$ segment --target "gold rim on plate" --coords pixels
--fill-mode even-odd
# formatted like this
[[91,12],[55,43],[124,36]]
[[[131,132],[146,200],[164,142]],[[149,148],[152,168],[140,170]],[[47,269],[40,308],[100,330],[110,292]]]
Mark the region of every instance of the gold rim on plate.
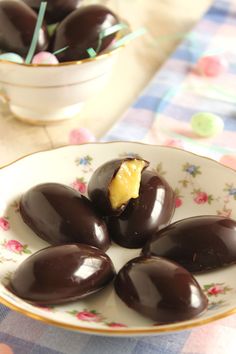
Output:
[[21,307],[14,305],[5,299],[0,296],[0,303],[8,307],[13,310],[18,312],[31,318],[45,323],[49,325],[54,325],[62,328],[71,330],[75,330],[86,333],[102,334],[106,334],[119,335],[119,334],[126,335],[152,334],[177,332],[178,331],[190,329],[211,323],[217,320],[219,320],[236,313],[236,307],[221,314],[216,315],[209,318],[201,319],[197,320],[190,324],[189,323],[179,322],[175,325],[170,325],[170,327],[164,326],[153,326],[153,328],[144,328],[128,329],[130,328],[122,329],[115,329],[80,327],[82,326],[60,322],[56,320],[49,319],[42,315],[38,315],[23,309]]
[[[0,302],[11,309],[31,318],[45,323],[49,325],[55,325],[55,326],[70,330],[75,330],[86,333],[99,334],[106,334],[114,336],[125,335],[142,335],[175,332],[194,328],[199,326],[208,324],[234,314],[236,313],[236,307],[216,315],[206,318],[193,319],[194,322],[189,323],[189,321],[185,322],[179,322],[173,325],[153,326],[152,328],[148,327],[131,329],[127,328],[123,329],[115,328],[106,329],[108,328],[92,328],[60,322],[56,320],[49,319],[45,316],[36,314],[21,308],[20,306],[14,305],[0,295]],[[0,167],[0,170],[30,156],[46,152],[50,152],[64,148],[83,145],[112,144],[120,144],[120,143],[140,145],[155,147],[180,151],[211,162],[220,167],[225,168],[236,174],[235,170],[216,161],[210,158],[206,157],[178,148],[174,147],[162,146],[130,141],[114,141],[112,142],[94,142],[75,145],[65,145],[52,149],[41,150],[34,153],[28,154],[17,159],[10,163]]]

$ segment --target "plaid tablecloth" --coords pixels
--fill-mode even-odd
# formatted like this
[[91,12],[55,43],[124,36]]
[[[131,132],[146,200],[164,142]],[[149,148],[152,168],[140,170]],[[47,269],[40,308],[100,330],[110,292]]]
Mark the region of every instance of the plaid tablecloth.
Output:
[[[199,24],[177,49],[134,104],[112,130],[102,140],[130,140],[178,146],[201,154],[210,156],[236,168],[236,89],[236,45],[236,1],[217,0]],[[114,354],[127,353],[144,354],[236,354],[236,315],[199,328],[168,335],[136,338],[114,338],[100,337],[77,333],[46,325],[14,312],[0,304],[0,354]],[[190,119],[193,114],[200,111],[206,111],[220,115],[224,119],[225,127],[224,132],[215,138],[207,139],[200,139],[192,133],[190,126]],[[221,76],[211,79],[196,75],[194,68],[198,59],[207,53],[217,53],[224,56],[229,64],[228,70]]]
[[[108,133],[103,140],[109,141],[114,140],[136,140],[156,144],[177,146],[201,155],[205,155],[221,161],[236,168],[236,46],[236,0],[217,0],[200,22],[186,38],[160,70],[137,100],[117,124]],[[220,116],[224,122],[224,129],[222,133],[208,139],[197,136],[191,129],[191,117],[198,112],[209,112]],[[206,56],[211,56],[222,59],[229,66],[219,75],[211,78],[196,72],[198,60]]]

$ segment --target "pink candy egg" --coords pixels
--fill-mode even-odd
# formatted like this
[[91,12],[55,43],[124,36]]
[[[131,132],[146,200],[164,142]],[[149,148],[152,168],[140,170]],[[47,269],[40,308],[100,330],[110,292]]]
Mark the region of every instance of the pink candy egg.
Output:
[[236,155],[223,155],[220,160],[221,163],[231,168],[236,170]]
[[196,67],[197,71],[200,75],[204,75],[210,77],[215,77],[221,74],[227,70],[228,66],[228,64],[225,58],[218,56],[206,56],[201,58],[198,62]]
[[72,144],[80,144],[88,142],[93,142],[96,140],[95,137],[88,129],[82,127],[78,129],[72,129],[69,135],[69,143]]
[[59,62],[55,55],[49,52],[44,51],[37,53],[33,58],[32,63],[35,64],[58,64]]

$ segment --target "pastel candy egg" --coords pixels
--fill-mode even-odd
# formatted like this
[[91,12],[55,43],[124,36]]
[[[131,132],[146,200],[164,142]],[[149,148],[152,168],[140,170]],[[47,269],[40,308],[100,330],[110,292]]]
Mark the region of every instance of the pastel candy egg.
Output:
[[34,57],[32,61],[33,64],[58,64],[59,62],[55,55],[52,54],[52,53],[44,51],[37,53]]
[[220,158],[220,162],[225,165],[236,170],[236,155],[224,155]]
[[197,72],[198,70],[199,74],[204,75],[209,77],[213,77],[217,76],[221,74],[227,70],[228,64],[225,58],[217,56],[205,56],[200,59],[197,64]]
[[224,128],[224,123],[222,119],[218,116],[214,114],[206,112],[201,112],[192,116],[191,121],[191,125],[193,132],[200,136],[205,137],[211,137],[216,135],[222,132]]
[[23,58],[19,55],[18,54],[9,52],[9,53],[0,54],[0,60],[4,60],[13,62],[18,63],[22,63],[24,62]]
[[72,144],[80,144],[88,142],[93,142],[96,140],[94,135],[87,129],[82,127],[78,129],[72,129],[69,135],[69,143]]

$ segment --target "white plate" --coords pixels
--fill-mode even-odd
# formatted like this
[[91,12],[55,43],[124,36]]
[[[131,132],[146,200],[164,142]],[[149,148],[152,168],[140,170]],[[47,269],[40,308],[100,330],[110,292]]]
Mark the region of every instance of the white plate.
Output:
[[[85,299],[63,306],[56,306],[48,308],[40,308],[27,303],[8,292],[4,285],[11,274],[22,261],[32,253],[49,245],[35,235],[23,222],[17,210],[17,206],[20,196],[31,187],[37,184],[47,182],[57,182],[66,184],[85,192],[86,184],[95,168],[110,159],[130,155],[139,155],[151,162],[151,168],[156,169],[164,176],[176,191],[177,197],[177,208],[172,221],[195,215],[216,214],[236,218],[236,173],[229,169],[211,160],[177,149],[133,143],[121,142],[117,143],[91,144],[64,147],[50,151],[37,153],[26,157],[0,170],[0,301],[11,308],[33,318],[70,329],[97,334],[118,336],[148,335],[174,331],[189,328],[210,322],[236,312],[236,264],[218,271],[213,271],[196,277],[209,299],[209,309],[201,316],[189,321],[160,326],[156,326],[153,321],[138,314],[126,306],[115,294],[111,285],[100,292]],[[117,270],[130,259],[138,255],[141,250],[131,250],[112,245],[108,252],[114,263]]]

